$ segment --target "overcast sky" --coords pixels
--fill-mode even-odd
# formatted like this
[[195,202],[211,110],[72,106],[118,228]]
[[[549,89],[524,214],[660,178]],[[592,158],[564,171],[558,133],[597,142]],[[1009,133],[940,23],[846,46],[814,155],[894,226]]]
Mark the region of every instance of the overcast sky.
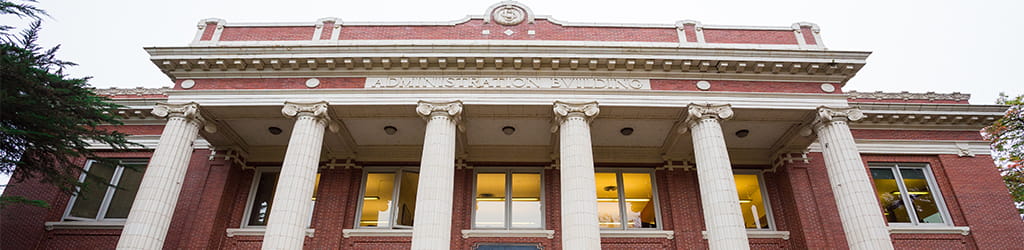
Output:
[[[866,67],[846,85],[846,89],[862,91],[961,92],[971,93],[973,104],[992,104],[1000,91],[1015,95],[1024,93],[1024,85],[1016,78],[1024,52],[1024,18],[1020,17],[1024,1],[778,1],[659,1],[639,0],[617,1],[553,1],[523,0],[538,15],[549,15],[560,20],[574,22],[662,23],[671,24],[678,20],[693,19],[706,24],[784,26],[800,21],[816,22],[822,29],[823,42],[831,50],[873,51]],[[467,15],[482,15],[486,8],[499,1],[302,1],[208,1],[183,0],[167,1],[42,1],[38,6],[48,11],[53,17],[45,21],[41,41],[45,45],[61,44],[60,58],[81,64],[69,70],[73,76],[94,76],[90,83],[98,88],[119,87],[150,87],[171,86],[170,80],[151,63],[142,48],[150,46],[184,46],[193,39],[197,21],[209,17],[223,18],[230,22],[311,22],[322,17],[338,17],[345,21],[446,21],[459,19]],[[0,22],[11,22],[9,18],[0,18]]]

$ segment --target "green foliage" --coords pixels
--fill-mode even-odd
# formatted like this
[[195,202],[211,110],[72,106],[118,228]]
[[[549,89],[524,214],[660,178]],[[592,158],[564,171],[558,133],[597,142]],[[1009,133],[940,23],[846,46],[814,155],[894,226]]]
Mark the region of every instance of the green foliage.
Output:
[[994,155],[998,168],[1020,211],[1024,215],[1024,102],[1022,102],[1024,95],[1018,96],[1012,99],[1002,93],[996,103],[1010,106],[1005,116],[998,120],[990,126],[984,129],[984,133],[987,139],[991,141],[993,149],[996,151]]
[[[35,19],[29,27],[16,36],[6,33],[13,28],[9,26],[0,26],[0,174],[13,174],[11,182],[16,183],[31,179],[54,185],[67,193],[77,192],[81,188],[89,188],[79,181],[79,175],[84,169],[76,163],[77,159],[89,158],[107,161],[98,156],[89,148],[90,142],[106,144],[121,151],[134,144],[127,141],[125,134],[104,130],[97,126],[107,124],[122,124],[113,115],[119,106],[93,93],[87,82],[88,78],[72,78],[63,73],[64,68],[75,64],[57,59],[55,54],[60,46],[45,49],[36,44],[41,24],[40,16],[46,13],[30,5],[12,3],[6,0],[0,0],[0,14],[11,14]],[[41,205],[46,206],[45,202],[35,201],[22,197],[5,196],[0,202],[0,207],[15,203]]]

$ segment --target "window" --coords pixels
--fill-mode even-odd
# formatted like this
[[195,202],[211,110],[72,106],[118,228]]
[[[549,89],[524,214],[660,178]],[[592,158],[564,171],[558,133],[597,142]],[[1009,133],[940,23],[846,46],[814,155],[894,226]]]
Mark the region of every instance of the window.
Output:
[[360,211],[357,228],[404,229],[411,229],[413,225],[419,174],[413,169],[397,169],[389,171],[385,169],[367,170],[363,178],[362,201],[360,205]]
[[595,178],[597,193],[599,226],[603,229],[630,229],[659,228],[658,204],[656,199],[652,172],[648,170],[609,170],[595,172]]
[[773,228],[773,222],[763,180],[763,176],[758,172],[748,171],[736,171],[734,174],[740,205],[744,220],[745,227],[748,229],[760,229],[765,230]]
[[[114,220],[123,220],[127,218],[148,162],[148,159],[122,159],[117,161],[117,165],[106,164],[95,160],[89,160],[84,168],[91,176],[83,173],[79,180],[87,184],[87,189],[82,190],[72,198],[64,216],[64,220],[85,221]],[[112,186],[105,185],[108,181]]]
[[476,177],[473,229],[538,229],[543,228],[544,222],[542,188],[542,177],[540,171],[505,169],[478,170]]
[[[278,168],[258,168],[256,172],[249,196],[247,207],[242,227],[262,227],[266,226],[270,216],[273,201],[277,185],[280,169]],[[317,173],[313,194],[311,198],[312,205],[310,206],[309,217],[307,224],[311,224],[313,210],[317,196],[320,179],[320,173]]]
[[885,220],[891,224],[898,223],[916,225],[945,225],[949,223],[948,215],[945,211],[945,207],[927,164],[916,163],[870,163],[869,167]]

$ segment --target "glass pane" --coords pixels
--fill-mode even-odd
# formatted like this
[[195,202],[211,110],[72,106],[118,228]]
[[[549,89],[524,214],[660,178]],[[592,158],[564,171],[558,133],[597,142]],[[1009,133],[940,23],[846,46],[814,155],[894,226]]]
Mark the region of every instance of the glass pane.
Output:
[[120,165],[125,166],[122,171],[118,184],[119,189],[115,190],[115,192],[108,207],[105,218],[127,218],[136,195],[137,191],[142,179],[147,163],[144,161],[122,161]]
[[894,172],[891,168],[872,168],[871,173],[879,200],[884,216],[889,223],[910,223],[911,221],[897,184]]
[[258,185],[256,189],[248,221],[248,225],[253,226],[265,226],[269,218],[271,210],[271,204],[273,200],[279,173],[273,172],[263,172],[260,176]]
[[511,228],[543,228],[542,222],[543,214],[541,203],[541,175],[538,173],[512,173],[512,197]]
[[396,225],[405,226],[414,226],[414,215],[418,185],[418,180],[419,174],[412,172],[404,172],[401,181],[397,211],[398,212]]
[[319,173],[317,173],[315,179],[315,183],[313,192],[312,197],[312,201],[316,201],[317,199],[318,192],[321,174]]
[[626,224],[628,228],[657,228],[655,204],[653,197],[651,178],[650,173],[622,173],[623,183],[623,190],[625,201],[627,219]]
[[476,215],[474,225],[477,228],[505,228],[505,219],[506,175],[503,173],[477,173],[476,196],[476,204],[475,209]]
[[619,208],[619,199],[616,173],[595,173],[595,178],[598,206],[599,227],[604,228],[621,228],[621,216]]
[[759,181],[758,176],[753,174],[734,174],[735,180],[739,197],[739,200],[746,228],[758,228],[765,229],[769,228],[768,220],[763,199],[763,193]]
[[97,217],[101,205],[108,188],[107,184],[111,180],[116,167],[98,162],[93,162],[89,170],[90,175],[84,181],[86,185],[79,193],[70,212],[70,216],[93,219]]
[[930,188],[924,173],[924,169],[900,169],[903,181],[920,223],[944,223],[943,219],[938,207],[935,197]]
[[368,173],[364,187],[363,203],[360,220],[360,227],[390,227],[390,217],[393,198],[395,173]]

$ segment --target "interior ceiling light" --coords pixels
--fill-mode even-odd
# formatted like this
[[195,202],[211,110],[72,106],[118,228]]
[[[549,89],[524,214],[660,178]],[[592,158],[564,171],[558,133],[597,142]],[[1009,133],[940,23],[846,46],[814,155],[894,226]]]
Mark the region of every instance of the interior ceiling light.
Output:
[[507,135],[511,135],[515,133],[516,129],[514,127],[510,126],[506,126],[502,128],[502,132]]
[[284,131],[281,128],[277,127],[268,127],[268,132],[272,134],[273,135],[278,135],[282,133]]
[[397,134],[397,128],[393,126],[386,126],[385,125],[384,130],[387,135],[394,135],[396,132]]
[[750,131],[746,129],[740,129],[742,130],[738,130],[735,134],[737,137],[742,138],[746,137],[749,135]]
[[620,133],[625,136],[629,136],[630,135],[634,132],[634,128],[630,127],[625,127],[620,130]]

